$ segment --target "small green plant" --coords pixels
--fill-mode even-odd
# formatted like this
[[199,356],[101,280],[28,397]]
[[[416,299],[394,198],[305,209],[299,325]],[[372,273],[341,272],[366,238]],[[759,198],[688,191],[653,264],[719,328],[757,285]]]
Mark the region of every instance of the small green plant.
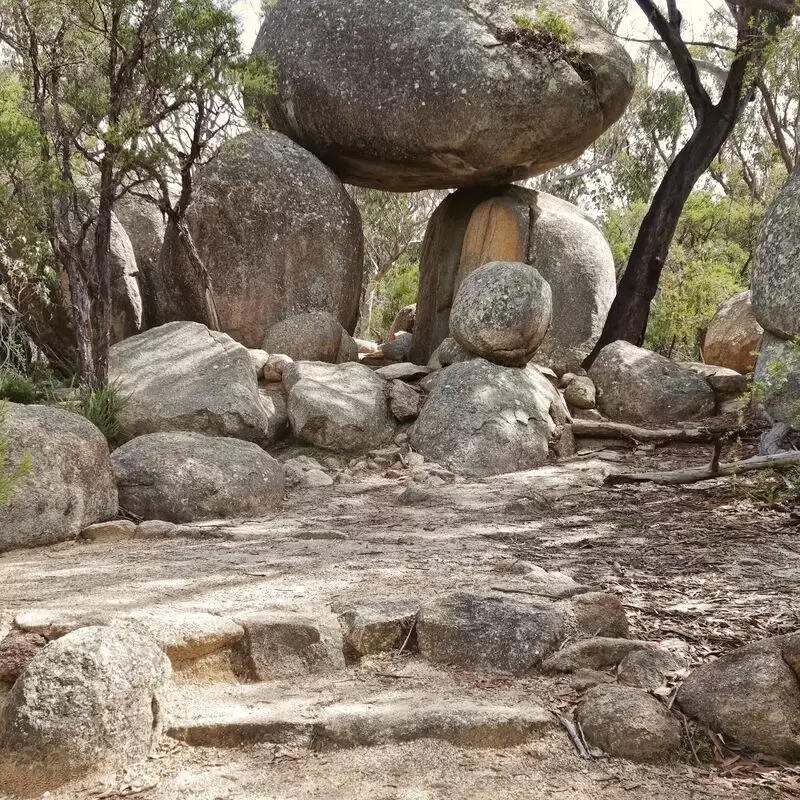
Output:
[[96,426],[105,436],[109,443],[114,444],[120,443],[123,438],[124,432],[120,420],[120,414],[125,405],[125,401],[115,384],[107,384],[99,388],[84,387],[81,391],[79,404],[76,410]]
[[761,404],[780,408],[780,418],[786,421],[800,420],[800,397],[792,396],[796,389],[796,376],[800,375],[800,336],[787,343],[787,351],[767,362],[760,375],[751,385],[750,398],[753,405]]
[[8,368],[0,369],[0,399],[22,404],[30,404],[35,401],[37,392],[35,382],[29,377],[16,370]]
[[32,459],[29,453],[23,454],[17,465],[13,466],[9,464],[9,455],[10,443],[5,431],[5,418],[6,410],[4,404],[0,404],[0,509],[6,506],[10,500],[15,485],[19,479],[29,472],[32,467]]
[[738,489],[739,496],[751,502],[757,507],[770,509],[784,507],[790,507],[800,504],[800,468],[795,468],[783,471],[773,470],[766,470],[757,474],[753,479],[739,484]]
[[523,14],[516,14],[512,16],[512,22],[519,28],[564,47],[568,47],[576,41],[576,33],[574,29],[568,22],[558,15],[544,8],[538,8],[535,19]]

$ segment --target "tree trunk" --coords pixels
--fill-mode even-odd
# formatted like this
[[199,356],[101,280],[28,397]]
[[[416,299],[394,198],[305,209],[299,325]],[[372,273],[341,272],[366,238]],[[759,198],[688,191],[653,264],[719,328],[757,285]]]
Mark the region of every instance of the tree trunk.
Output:
[[709,167],[733,129],[739,116],[735,110],[724,110],[711,115],[698,126],[690,139],[671,164],[656,193],[642,224],[600,338],[583,365],[588,369],[605,346],[614,341],[623,339],[641,347],[645,337],[651,303],[657,291],[661,274],[669,253],[670,245],[685,205],[697,181]]
[[200,281],[205,309],[206,325],[212,330],[218,331],[222,329],[215,301],[213,286],[210,275],[194,242],[184,216],[180,215],[174,222],[179,240],[190,263]]
[[108,376],[110,340],[113,300],[110,261],[112,216],[114,197],[113,152],[108,152],[101,163],[101,174],[97,217],[95,221],[93,250],[90,277],[91,296],[93,312],[92,351],[94,366],[94,374],[93,385],[97,387],[106,383]]

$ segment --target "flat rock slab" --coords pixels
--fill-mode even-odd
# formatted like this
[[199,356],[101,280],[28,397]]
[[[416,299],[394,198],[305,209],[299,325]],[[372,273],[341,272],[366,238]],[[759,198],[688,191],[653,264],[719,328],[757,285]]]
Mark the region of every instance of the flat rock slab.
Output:
[[154,640],[170,659],[174,668],[179,668],[182,664],[230,647],[244,637],[244,629],[231,619],[203,612],[189,612],[170,610],[162,613],[134,613],[114,618],[111,622],[111,627],[130,630]]
[[385,366],[376,370],[376,374],[388,381],[395,380],[399,380],[407,382],[412,382],[423,378],[433,371],[430,367],[417,365],[409,362],[403,362]]
[[556,648],[561,641],[568,611],[566,605],[541,601],[521,602],[502,597],[464,593],[455,593],[423,605],[420,610],[417,625],[418,647],[423,656],[436,663],[489,671],[525,674],[538,666],[544,658]]
[[372,746],[423,739],[438,739],[462,746],[494,748],[515,746],[535,738],[553,727],[552,715],[535,703],[509,705],[443,697],[426,692],[393,692],[363,697],[359,695],[332,702],[330,693],[313,691],[307,695],[294,693],[284,687],[266,684],[231,687],[223,693],[215,691],[172,699],[167,712],[166,734],[194,746],[236,747],[246,744],[271,743],[326,750]]

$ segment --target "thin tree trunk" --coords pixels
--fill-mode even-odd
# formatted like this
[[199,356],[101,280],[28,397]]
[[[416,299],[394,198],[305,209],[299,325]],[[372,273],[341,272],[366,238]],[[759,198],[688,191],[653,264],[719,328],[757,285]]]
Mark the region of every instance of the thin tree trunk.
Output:
[[735,125],[738,118],[736,111],[724,111],[699,125],[690,139],[672,163],[658,189],[649,210],[642,223],[625,272],[619,284],[617,294],[609,312],[601,337],[583,364],[588,369],[605,346],[617,340],[626,340],[640,347],[644,341],[650,312],[650,305],[658,289],[661,274],[668,256],[671,243],[685,205],[696,183],[711,164]]
[[78,375],[85,384],[97,386],[97,377],[93,355],[93,332],[91,306],[89,290],[81,269],[83,255],[81,246],[74,248],[67,245],[60,247],[60,262],[64,267],[68,278],[73,314]]
[[197,249],[190,231],[184,217],[181,215],[175,222],[178,238],[191,265],[200,280],[205,309],[206,323],[209,328],[218,331],[222,329],[216,305],[213,286],[210,275]]

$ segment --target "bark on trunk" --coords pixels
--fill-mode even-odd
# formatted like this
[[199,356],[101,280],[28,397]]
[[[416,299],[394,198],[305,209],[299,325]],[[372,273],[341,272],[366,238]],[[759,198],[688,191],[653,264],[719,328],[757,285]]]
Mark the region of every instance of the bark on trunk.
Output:
[[583,364],[588,369],[605,346],[617,340],[626,340],[640,347],[644,341],[650,310],[650,305],[658,289],[661,273],[668,257],[670,246],[684,207],[698,180],[711,164],[735,125],[739,115],[732,112],[719,115],[699,125],[690,139],[672,163],[658,189],[649,210],[642,223],[627,266],[607,318],[601,337]]

